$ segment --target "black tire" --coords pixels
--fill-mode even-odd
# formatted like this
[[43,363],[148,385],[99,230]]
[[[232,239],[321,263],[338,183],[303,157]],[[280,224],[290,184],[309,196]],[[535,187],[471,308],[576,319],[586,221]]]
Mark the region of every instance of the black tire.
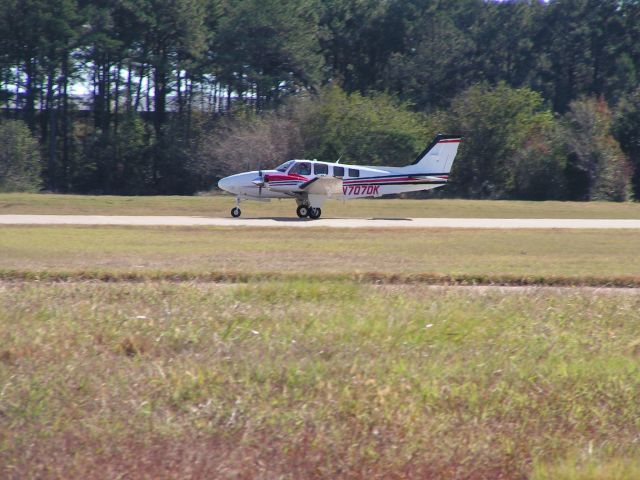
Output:
[[317,219],[320,218],[321,214],[321,209],[319,208],[310,208],[309,211],[309,218],[313,219]]
[[305,205],[301,205],[297,208],[296,212],[299,218],[306,218],[308,215],[309,217],[310,208]]
[[232,217],[236,218],[241,216],[241,211],[239,207],[234,207],[233,209],[232,207],[231,213]]

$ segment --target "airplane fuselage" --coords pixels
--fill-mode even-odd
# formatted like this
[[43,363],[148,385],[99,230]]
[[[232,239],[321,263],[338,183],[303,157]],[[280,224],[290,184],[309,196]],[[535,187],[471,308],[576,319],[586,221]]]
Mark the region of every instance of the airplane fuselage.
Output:
[[[448,174],[440,172],[416,172],[411,174],[399,173],[393,167],[384,169],[372,167],[358,166],[349,166],[340,164],[303,160],[297,160],[293,162],[306,162],[312,166],[312,173],[308,175],[290,174],[276,170],[250,171],[226,177],[219,181],[218,186],[222,189],[232,194],[254,199],[294,198],[300,191],[298,187],[301,183],[307,182],[318,176],[340,176],[333,173],[336,168],[341,169],[337,172],[342,175],[342,185],[341,192],[331,197],[345,200],[358,198],[371,197],[431,189],[446,184],[448,179]],[[313,171],[320,166],[325,166],[329,173],[314,174]],[[261,173],[264,178],[265,186],[254,183]],[[427,180],[423,177],[432,177]]]
[[413,164],[402,167],[386,167],[351,165],[310,160],[289,160],[273,170],[260,170],[241,173],[223,178],[218,183],[218,187],[236,196],[237,205],[232,211],[233,216],[240,216],[239,203],[244,200],[268,201],[272,199],[289,198],[295,199],[298,205],[297,215],[301,217],[319,218],[322,204],[329,198],[344,200],[404,193],[436,188],[447,183],[450,170],[460,141],[460,137],[438,135]]

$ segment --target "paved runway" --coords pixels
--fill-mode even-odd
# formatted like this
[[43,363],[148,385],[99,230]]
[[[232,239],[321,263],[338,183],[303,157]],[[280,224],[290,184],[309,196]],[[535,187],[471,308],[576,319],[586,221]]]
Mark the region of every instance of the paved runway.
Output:
[[640,219],[513,219],[451,218],[369,218],[365,219],[327,218],[312,220],[293,218],[220,218],[177,216],[109,216],[87,215],[0,215],[0,225],[113,225],[136,226],[233,226],[243,227],[348,228],[475,228],[498,229],[640,229]]

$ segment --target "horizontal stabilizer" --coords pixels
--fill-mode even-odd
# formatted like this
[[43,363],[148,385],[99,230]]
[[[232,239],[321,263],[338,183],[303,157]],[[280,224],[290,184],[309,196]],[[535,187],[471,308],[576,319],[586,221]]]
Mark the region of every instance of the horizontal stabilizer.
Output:
[[423,180],[429,182],[446,182],[448,179],[448,175],[444,175],[442,176],[414,176],[412,177],[418,179]]

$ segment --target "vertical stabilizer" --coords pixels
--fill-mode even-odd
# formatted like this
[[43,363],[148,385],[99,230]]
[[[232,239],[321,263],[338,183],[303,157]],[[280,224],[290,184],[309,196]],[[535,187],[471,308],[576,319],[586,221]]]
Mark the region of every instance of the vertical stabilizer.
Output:
[[450,172],[453,162],[457,153],[458,147],[462,139],[462,136],[438,134],[434,139],[416,159],[412,164],[405,168],[412,170],[420,170],[421,173],[426,173],[432,175],[444,175]]

